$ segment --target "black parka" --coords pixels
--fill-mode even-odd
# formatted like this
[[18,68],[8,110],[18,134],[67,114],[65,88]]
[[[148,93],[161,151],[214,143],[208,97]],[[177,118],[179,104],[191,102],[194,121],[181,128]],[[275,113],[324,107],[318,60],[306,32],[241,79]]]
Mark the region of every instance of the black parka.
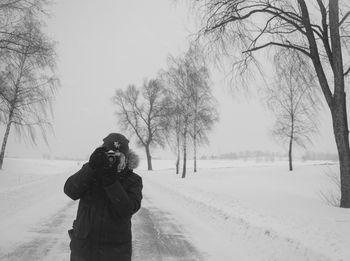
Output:
[[73,229],[69,230],[69,234],[71,238],[70,246],[71,250],[71,261],[130,261],[132,249],[131,218],[134,213],[138,211],[141,205],[142,193],[142,179],[130,169],[125,169],[123,175],[125,177],[106,187],[103,186],[98,174],[86,164],[77,172],[68,178],[64,187],[64,191],[68,196],[74,200],[80,199],[76,218],[73,223]]

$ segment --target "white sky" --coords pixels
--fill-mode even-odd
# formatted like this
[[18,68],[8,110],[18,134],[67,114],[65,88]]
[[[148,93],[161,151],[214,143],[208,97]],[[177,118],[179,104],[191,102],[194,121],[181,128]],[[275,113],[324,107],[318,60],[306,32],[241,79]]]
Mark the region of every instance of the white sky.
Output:
[[[39,157],[45,152],[55,156],[83,157],[89,155],[108,133],[120,131],[114,114],[115,110],[111,101],[115,89],[124,88],[129,84],[141,85],[143,79],[155,77],[159,70],[166,68],[166,58],[169,54],[176,55],[186,50],[190,33],[194,31],[194,24],[187,6],[180,3],[175,5],[173,0],[122,1],[118,0],[74,0],[60,0],[51,8],[52,16],[48,21],[48,33],[58,42],[57,49],[59,57],[58,72],[61,82],[61,86],[54,104],[55,118],[54,127],[56,135],[50,135],[50,148],[39,142],[37,148],[15,137],[15,131],[11,132],[7,150],[9,156]],[[213,81],[213,91],[220,104],[220,121],[210,135],[211,145],[202,148],[201,153],[207,155],[228,152],[235,152],[247,150],[282,151],[282,148],[273,141],[269,133],[274,120],[257,99],[233,98],[234,94],[230,93],[223,79],[225,74],[215,74]],[[315,146],[309,150],[322,151],[336,151],[329,121],[329,114],[327,110],[321,128],[321,135],[315,139]],[[132,139],[130,147],[135,148],[135,141]],[[159,150],[153,156],[160,156]]]

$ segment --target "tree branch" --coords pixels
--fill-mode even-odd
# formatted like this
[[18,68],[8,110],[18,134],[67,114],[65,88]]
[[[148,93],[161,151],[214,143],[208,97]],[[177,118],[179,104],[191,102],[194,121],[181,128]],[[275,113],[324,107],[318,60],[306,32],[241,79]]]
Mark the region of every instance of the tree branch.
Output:
[[246,53],[256,51],[260,49],[262,49],[272,45],[278,46],[286,48],[294,49],[299,51],[311,58],[310,52],[309,54],[306,50],[305,50],[300,47],[295,46],[295,45],[279,43],[277,42],[270,42],[263,45],[252,48],[242,52],[242,53]]
[[332,107],[333,99],[332,94],[330,90],[328,81],[326,76],[321,62],[315,37],[314,36],[310,20],[309,13],[307,6],[304,0],[298,0],[299,5],[302,13],[303,21],[304,24],[306,29],[308,41],[310,46],[310,53],[312,61],[314,64],[315,69],[319,80],[320,85],[325,97],[328,104],[330,108]]
[[327,19],[327,11],[322,1],[323,0],[317,0],[317,2],[320,8],[322,19],[322,26],[323,30],[322,31],[322,35],[319,37],[321,38],[323,43],[329,60],[332,68],[332,70],[334,66],[333,63],[333,57],[329,42],[328,30]]
[[346,76],[347,76],[350,71],[350,66],[343,75]]
[[343,22],[347,19],[350,14],[350,11],[346,13],[339,23],[339,26],[341,26]]

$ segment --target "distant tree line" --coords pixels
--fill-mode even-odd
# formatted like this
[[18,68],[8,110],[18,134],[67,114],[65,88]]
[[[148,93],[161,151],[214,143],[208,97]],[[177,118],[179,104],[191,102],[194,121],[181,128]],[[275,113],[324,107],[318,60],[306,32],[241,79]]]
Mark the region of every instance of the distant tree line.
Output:
[[306,153],[302,155],[302,160],[316,160],[329,161],[338,162],[339,160],[338,155],[335,153],[317,152],[306,152]]
[[137,87],[133,84],[124,89],[117,89],[112,102],[117,106],[116,114],[120,125],[123,130],[128,132],[136,137],[139,145],[145,149],[148,167],[148,170],[152,170],[152,160],[151,149],[159,146],[164,148],[167,144],[175,154],[177,158],[175,165],[177,175],[180,171],[180,159],[182,154],[182,178],[186,178],[188,151],[191,146],[193,150],[194,163],[193,170],[197,172],[197,155],[198,147],[205,142],[208,142],[208,133],[213,127],[218,118],[216,101],[211,92],[210,85],[210,74],[203,53],[198,45],[191,45],[187,52],[178,57],[169,56],[168,61],[168,68],[161,70],[157,78],[144,81],[143,86]]
[[270,161],[274,161],[277,159],[285,158],[287,155],[286,153],[274,152],[255,150],[251,151],[232,152],[216,155],[205,155],[201,156],[201,159],[220,159],[239,160],[257,160]]
[[4,127],[4,134],[0,154],[0,169],[2,168],[7,141],[12,127],[14,127],[18,134],[23,135],[35,143],[38,131],[46,139],[46,130],[51,127],[51,120],[52,112],[51,105],[55,90],[58,85],[58,80],[55,74],[56,62],[55,44],[43,31],[44,22],[43,21],[49,1],[43,0],[3,0],[0,4],[0,114],[0,121]]
[[[283,160],[289,157],[289,153],[254,150],[252,151],[247,151],[233,152],[216,155],[202,155],[199,159],[206,160],[222,159],[229,160],[249,160],[264,161],[268,161],[272,162],[276,160]],[[337,162],[338,160],[338,156],[336,153],[318,152],[307,151],[299,157],[302,161],[311,160],[330,161]]]

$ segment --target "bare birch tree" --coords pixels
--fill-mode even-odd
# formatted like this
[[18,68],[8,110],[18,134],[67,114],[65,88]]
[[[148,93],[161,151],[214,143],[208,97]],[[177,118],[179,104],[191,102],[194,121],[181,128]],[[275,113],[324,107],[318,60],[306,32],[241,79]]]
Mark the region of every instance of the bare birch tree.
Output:
[[[51,119],[52,113],[51,106],[54,95],[54,91],[58,85],[58,81],[55,75],[55,57],[54,46],[53,42],[46,37],[41,30],[41,23],[29,14],[22,26],[22,35],[28,40],[29,46],[22,46],[20,50],[16,52],[9,50],[3,51],[0,60],[3,67],[0,75],[2,92],[1,93],[1,120],[6,127],[0,154],[0,170],[2,167],[7,142],[10,132],[12,124],[20,134],[28,135],[35,144],[36,138],[36,131],[38,127],[45,140],[47,127],[51,127]],[[31,42],[35,42],[37,49],[33,49]]]
[[152,165],[151,146],[158,146],[156,145],[164,146],[164,130],[166,123],[165,112],[166,114],[166,106],[164,106],[163,86],[159,80],[152,80],[148,81],[145,81],[141,90],[137,89],[135,85],[129,85],[125,91],[121,89],[116,90],[116,94],[113,98],[113,102],[117,106],[117,110],[116,114],[118,118],[118,121],[124,130],[136,135],[139,145],[144,147],[146,153],[148,168],[148,170],[152,170]]
[[180,96],[176,93],[174,89],[168,87],[170,86],[166,84],[173,82],[167,77],[171,77],[170,76],[167,71],[165,74],[163,71],[162,76],[166,86],[165,93],[166,98],[167,120],[167,128],[165,129],[166,135],[165,135],[167,143],[171,150],[175,153],[176,157],[175,168],[175,173],[179,175],[180,168],[181,146],[181,139],[182,121],[181,112],[183,108],[181,106],[181,100]]
[[[209,74],[208,69],[205,64],[204,59],[197,46],[192,45],[189,49],[182,57],[175,58],[169,56],[168,69],[165,73],[168,85],[168,92],[174,106],[172,115],[174,127],[176,131],[176,142],[182,141],[183,157],[183,162],[182,177],[186,178],[188,145],[189,139],[192,138],[194,151],[194,171],[197,172],[197,153],[198,143],[204,140],[207,132],[213,125],[217,118],[217,112],[214,106],[214,100],[209,85]],[[178,151],[178,158],[176,162],[178,165],[180,152]]]
[[210,78],[209,71],[202,52],[198,45],[192,45],[186,54],[185,59],[192,65],[189,69],[188,76],[190,79],[188,88],[191,94],[192,114],[193,112],[190,135],[193,141],[194,165],[194,172],[197,172],[197,150],[200,143],[209,141],[207,139],[208,131],[212,129],[213,126],[218,119],[218,115],[216,101],[211,92],[211,89],[209,84]]
[[242,75],[249,65],[258,63],[255,56],[258,51],[267,50],[273,51],[282,48],[292,49],[297,51],[310,61],[317,76],[319,86],[331,112],[333,128],[339,157],[341,188],[341,207],[350,208],[350,156],[348,123],[346,105],[345,78],[350,72],[350,61],[343,51],[343,47],[348,48],[349,38],[349,25],[350,7],[347,1],[337,0],[315,0],[311,1],[299,0],[288,1],[284,0],[279,1],[261,0],[232,0],[224,1],[214,0],[210,1],[200,0],[194,1],[203,15],[204,24],[200,33],[212,41],[232,50],[236,50],[238,59],[234,62],[234,72],[238,72],[238,76]]
[[[173,122],[179,127],[178,132],[176,132],[176,140],[181,142],[182,146],[183,161],[182,162],[182,178],[186,178],[187,164],[188,142],[191,123],[193,113],[192,108],[192,94],[190,88],[190,65],[189,61],[182,57],[177,58],[170,56],[168,60],[168,67],[166,73],[167,82],[169,86],[168,90],[168,94],[171,93],[172,104],[176,106],[172,111]],[[177,155],[180,155],[179,151]],[[177,161],[179,163],[179,157]]]
[[47,13],[46,9],[51,1],[47,0],[2,0],[0,4],[0,50],[4,50],[18,52],[22,52],[26,49],[26,53],[30,53],[37,52],[37,50],[41,48],[41,42],[34,39],[30,37],[26,34],[22,32],[22,26],[25,21],[29,15],[35,17],[41,17],[42,15]]
[[276,83],[271,86],[267,91],[268,95],[267,103],[271,110],[276,115],[276,120],[273,131],[274,137],[279,141],[288,143],[289,171],[293,170],[292,158],[293,146],[293,142],[305,148],[306,143],[311,143],[310,135],[318,131],[317,124],[317,118],[320,105],[317,92],[315,78],[307,62],[303,60],[300,54],[290,49],[282,49],[275,55],[276,79]]

